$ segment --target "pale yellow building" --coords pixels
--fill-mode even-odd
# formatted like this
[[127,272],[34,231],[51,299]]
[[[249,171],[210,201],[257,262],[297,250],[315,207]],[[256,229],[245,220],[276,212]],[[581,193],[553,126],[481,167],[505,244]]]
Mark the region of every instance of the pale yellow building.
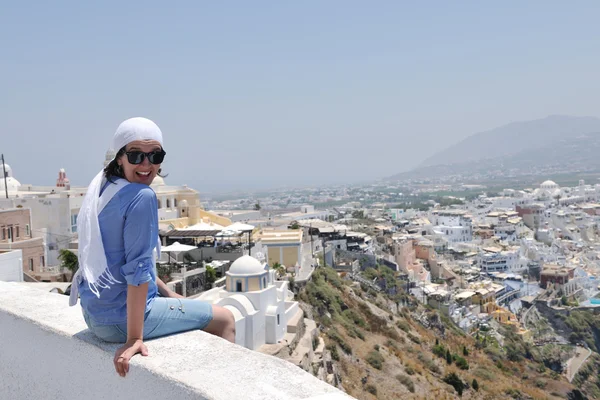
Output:
[[296,230],[263,230],[256,233],[254,237],[255,242],[259,241],[264,250],[267,263],[272,266],[273,264],[278,263],[287,267],[293,267],[297,265],[301,265],[303,248],[302,249],[303,231],[300,229]]
[[198,191],[188,187],[187,185],[179,186],[174,186],[166,185],[163,178],[157,176],[154,180],[151,186],[157,196],[158,203],[159,225],[161,230],[169,231],[175,229],[183,228],[203,222],[209,224],[217,224],[223,226],[231,225],[231,221],[227,218],[205,211],[201,203]]

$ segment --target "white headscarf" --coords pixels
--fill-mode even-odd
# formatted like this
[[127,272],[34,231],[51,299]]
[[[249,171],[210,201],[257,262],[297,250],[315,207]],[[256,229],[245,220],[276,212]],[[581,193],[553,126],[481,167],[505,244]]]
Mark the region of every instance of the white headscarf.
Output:
[[[89,185],[77,219],[77,227],[79,243],[79,269],[94,294],[99,298],[99,288],[108,288],[112,284],[120,282],[109,272],[98,220],[100,196],[100,192],[106,181],[103,171],[100,171]],[[126,145],[137,140],[157,140],[163,146],[162,132],[154,122],[146,118],[136,117],[122,122],[117,129],[113,138],[113,149],[117,152]]]

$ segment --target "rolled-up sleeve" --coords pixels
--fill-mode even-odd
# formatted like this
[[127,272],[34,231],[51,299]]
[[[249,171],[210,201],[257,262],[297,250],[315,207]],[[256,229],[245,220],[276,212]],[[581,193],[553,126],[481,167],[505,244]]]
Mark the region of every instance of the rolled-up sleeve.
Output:
[[121,273],[125,278],[128,285],[138,286],[152,280],[153,278],[151,272],[154,268],[153,251],[157,244],[158,236],[158,215],[156,195],[152,189],[148,187],[142,189],[136,194],[127,208],[125,215],[124,234],[125,259],[126,263],[121,268]]

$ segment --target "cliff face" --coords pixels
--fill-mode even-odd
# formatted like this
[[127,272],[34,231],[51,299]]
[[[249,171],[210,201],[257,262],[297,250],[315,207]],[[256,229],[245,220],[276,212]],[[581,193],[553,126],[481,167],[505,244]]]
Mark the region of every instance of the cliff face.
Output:
[[317,329],[324,344],[324,357],[331,362],[340,388],[358,399],[445,399],[458,398],[460,392],[465,399],[547,398],[551,399],[566,398],[574,388],[564,377],[550,368],[553,362],[563,363],[569,356],[568,351],[548,346],[537,347],[525,341],[509,328],[497,327],[502,340],[498,341],[498,335],[487,330],[468,336],[446,317],[436,310],[420,305],[413,297],[402,290],[402,284],[387,275],[391,272],[380,266],[378,272],[388,285],[394,286],[393,292],[388,286],[379,292],[338,275],[333,269],[326,267],[318,269],[309,283],[297,294],[317,323]]

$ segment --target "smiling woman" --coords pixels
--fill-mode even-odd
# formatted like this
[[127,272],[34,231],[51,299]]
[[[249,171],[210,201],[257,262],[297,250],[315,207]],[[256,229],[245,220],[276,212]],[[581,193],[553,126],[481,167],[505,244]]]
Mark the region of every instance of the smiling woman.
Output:
[[75,304],[79,293],[85,321],[92,332],[105,341],[126,343],[117,350],[113,361],[117,373],[123,377],[127,374],[131,357],[138,353],[149,355],[144,340],[195,329],[201,329],[233,342],[235,338],[235,321],[232,313],[224,308],[197,300],[186,299],[170,290],[156,275],[155,258],[160,252],[158,232],[158,204],[156,196],[150,185],[159,172],[166,153],[163,148],[162,132],[155,123],[145,118],[133,118],[123,122],[118,128],[113,139],[113,149],[120,149],[106,168],[97,175],[89,186],[78,217],[78,224],[80,269],[74,278],[71,293],[71,305]]

